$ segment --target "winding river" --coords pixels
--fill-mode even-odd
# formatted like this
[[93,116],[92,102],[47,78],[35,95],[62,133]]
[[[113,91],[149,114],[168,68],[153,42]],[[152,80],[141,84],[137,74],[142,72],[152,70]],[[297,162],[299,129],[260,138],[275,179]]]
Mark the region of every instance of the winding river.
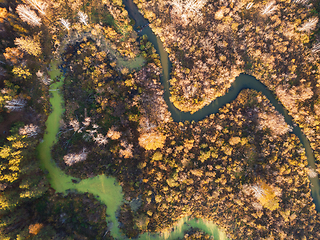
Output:
[[[285,118],[286,123],[293,127],[293,132],[299,139],[305,149],[309,165],[312,169],[316,169],[315,162],[315,158],[309,142],[306,136],[302,132],[299,126],[294,123],[292,118],[288,113],[288,112],[282,104],[277,101],[275,96],[267,87],[252,76],[244,74],[240,74],[233,83],[226,94],[218,98],[210,104],[204,107],[193,114],[179,111],[170,100],[169,83],[171,68],[171,64],[167,52],[166,52],[160,39],[154,35],[149,25],[141,30],[138,35],[147,35],[150,42],[152,42],[155,48],[160,56],[160,60],[163,68],[163,72],[161,76],[161,82],[165,89],[164,98],[174,121],[198,121],[213,113],[218,113],[219,109],[229,103],[236,99],[241,90],[246,89],[252,89],[263,93],[267,97],[278,112],[282,114]],[[135,20],[134,30],[138,30],[140,26],[145,26],[148,22],[139,12],[137,7],[132,0],[123,0],[130,17]],[[318,178],[310,178],[312,195],[317,211],[320,212],[320,186]]]
[[[50,75],[51,79],[57,78],[61,81],[55,83],[50,86],[50,91],[52,95],[50,98],[53,110],[49,116],[46,125],[46,132],[42,141],[37,148],[42,169],[46,171],[51,185],[57,192],[66,193],[70,190],[76,190],[82,193],[88,192],[93,194],[99,200],[107,206],[107,217],[106,221],[109,222],[111,234],[115,239],[127,239],[119,230],[119,223],[116,216],[116,212],[123,202],[123,196],[122,189],[113,177],[107,177],[104,175],[100,175],[93,178],[82,180],[77,183],[72,182],[73,177],[67,175],[58,168],[52,159],[50,150],[56,141],[56,137],[58,132],[61,116],[63,112],[63,98],[60,93],[59,90],[63,84],[63,76],[57,68],[57,63],[52,61]],[[161,80],[165,90],[164,97],[172,116],[175,121],[180,121],[191,120],[198,121],[213,113],[217,113],[219,109],[234,100],[242,89],[250,88],[262,92],[271,102],[276,109],[284,116],[287,123],[293,127],[293,133],[298,136],[306,151],[306,155],[308,159],[309,166],[315,169],[315,158],[309,142],[298,126],[294,124],[292,118],[285,109],[276,99],[274,95],[261,83],[253,77],[248,75],[242,74],[237,78],[230,88],[227,94],[218,98],[209,105],[191,115],[191,114],[182,112],[175,108],[169,99],[169,78],[171,70],[171,64],[167,54],[159,38],[155,36],[149,26],[146,26],[148,22],[139,12],[136,6],[131,0],[123,0],[130,17],[135,20],[135,25],[134,29],[138,31],[140,26],[145,26],[139,33],[139,35],[147,35],[150,42],[152,42],[160,56],[163,72],[161,76]],[[214,223],[203,220],[197,220],[186,217],[180,220],[175,227],[164,233],[151,234],[147,233],[139,236],[139,239],[175,239],[182,238],[185,231],[191,227],[196,227],[213,236],[217,239],[226,239],[226,235],[221,231],[217,227]],[[318,178],[310,178],[312,195],[318,212],[320,209],[320,187]]]

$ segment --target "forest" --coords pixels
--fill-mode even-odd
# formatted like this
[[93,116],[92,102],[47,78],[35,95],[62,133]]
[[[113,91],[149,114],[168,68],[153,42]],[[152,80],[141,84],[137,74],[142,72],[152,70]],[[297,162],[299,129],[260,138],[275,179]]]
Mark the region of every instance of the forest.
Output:
[[[179,111],[194,113],[226,93],[239,73],[250,74],[266,85],[289,112],[309,141],[316,159],[316,169],[309,168],[305,150],[298,137],[292,133],[292,127],[261,92],[248,89],[241,91],[236,99],[200,121],[174,121],[163,97],[165,91],[161,81],[162,68],[159,55],[146,35],[139,35],[134,29],[135,21],[131,19],[122,0],[0,0],[0,11],[0,231],[0,239],[115,239],[111,233],[112,224],[106,221],[108,207],[93,194],[70,191],[65,194],[59,193],[51,186],[48,171],[41,166],[37,150],[38,145],[47,131],[45,123],[52,110],[49,99],[52,95],[51,84],[63,81],[61,92],[64,111],[60,121],[57,141],[51,150],[53,162],[65,173],[78,181],[102,175],[114,177],[121,186],[124,200],[116,213],[123,239],[137,239],[143,233],[169,232],[179,219],[187,217],[212,221],[231,239],[320,239],[320,216],[313,201],[310,188],[310,178],[320,178],[320,102],[319,98],[320,82],[319,56],[320,48],[318,20],[319,1],[264,1],[152,0],[133,0],[149,23],[152,30],[162,41],[172,63],[170,82],[170,100]],[[215,239],[198,228],[190,228],[181,239]],[[53,63],[59,67],[56,77],[52,78]]]
[[315,153],[316,157],[320,158],[319,133],[320,129],[319,92],[320,83],[319,72],[319,36],[318,21],[319,1],[271,1],[267,2],[253,1],[187,1],[177,0],[173,1],[135,0],[136,4],[150,22],[153,30],[161,39],[169,53],[173,66],[171,83],[171,100],[177,108],[183,111],[195,112],[225,93],[239,73],[246,73],[254,76],[272,90],[307,136]]

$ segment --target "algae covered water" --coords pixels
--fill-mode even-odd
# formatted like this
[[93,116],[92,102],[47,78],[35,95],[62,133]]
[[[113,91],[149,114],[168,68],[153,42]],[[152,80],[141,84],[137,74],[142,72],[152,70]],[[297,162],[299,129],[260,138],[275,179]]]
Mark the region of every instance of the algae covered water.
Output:
[[59,89],[63,84],[64,79],[57,68],[57,63],[52,63],[52,68],[50,72],[51,79],[59,78],[59,82],[54,83],[50,87],[50,92],[52,95],[50,98],[50,102],[52,106],[52,110],[46,122],[46,132],[42,141],[37,148],[39,156],[41,168],[49,173],[47,177],[52,187],[58,192],[67,193],[67,190],[76,190],[81,193],[89,192],[96,196],[98,200],[107,205],[107,214],[108,216],[107,221],[113,222],[111,232],[114,235],[119,235],[118,224],[115,213],[122,203],[123,195],[119,185],[113,177],[107,177],[104,175],[100,175],[93,178],[83,180],[76,184],[72,182],[72,177],[67,175],[61,171],[53,161],[51,157],[51,148],[55,143],[57,134],[59,129],[61,116],[64,110],[62,106],[63,98],[59,90]]

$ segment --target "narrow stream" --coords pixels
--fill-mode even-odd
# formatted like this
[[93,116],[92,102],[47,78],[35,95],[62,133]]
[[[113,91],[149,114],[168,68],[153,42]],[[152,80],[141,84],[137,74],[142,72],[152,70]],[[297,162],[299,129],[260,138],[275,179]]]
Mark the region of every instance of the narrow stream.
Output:
[[[72,183],[72,177],[65,174],[56,165],[52,159],[50,150],[56,141],[56,138],[59,128],[61,116],[64,110],[62,106],[63,102],[63,98],[59,90],[55,91],[61,87],[64,79],[57,68],[57,63],[52,62],[50,75],[51,79],[60,78],[59,82],[55,83],[50,86],[51,94],[50,100],[53,110],[46,123],[46,132],[42,141],[37,148],[42,169],[48,172],[47,176],[51,185],[57,192],[66,193],[70,190],[76,190],[82,193],[88,192],[93,194],[99,200],[107,206],[107,217],[106,221],[110,223],[110,229],[112,236],[116,239],[126,239],[124,235],[119,231],[119,223],[116,217],[116,212],[123,202],[123,196],[122,189],[113,177],[107,177],[104,175],[100,175],[93,178],[82,180],[78,183]],[[171,65],[167,53],[164,49],[160,39],[155,36],[151,29],[147,25],[138,35],[146,34],[150,42],[152,42],[160,56],[163,72],[161,80],[165,90],[164,98],[175,121],[180,121],[191,120],[198,121],[213,113],[217,113],[219,109],[235,99],[241,90],[247,88],[261,91],[271,102],[280,113],[284,115],[286,122],[290,125],[294,127],[292,132],[297,135],[306,150],[309,166],[315,168],[315,159],[311,148],[309,142],[298,126],[293,126],[292,118],[281,104],[277,101],[272,93],[262,84],[253,77],[248,75],[242,74],[238,77],[232,85],[227,94],[217,99],[209,105],[193,114],[181,112],[173,106],[169,99],[169,81],[171,69]],[[175,240],[183,237],[185,231],[191,227],[196,227],[213,236],[217,239],[226,239],[226,235],[221,231],[217,227],[213,222],[191,219],[186,217],[180,220],[176,226],[166,233],[151,234],[147,233],[139,236],[139,239],[170,239]],[[136,23],[135,30],[138,30],[137,26],[144,26],[148,23],[138,11],[137,7],[133,4],[132,0],[123,0],[127,10]],[[312,195],[318,211],[320,210],[320,187],[318,178],[311,178],[311,185]]]

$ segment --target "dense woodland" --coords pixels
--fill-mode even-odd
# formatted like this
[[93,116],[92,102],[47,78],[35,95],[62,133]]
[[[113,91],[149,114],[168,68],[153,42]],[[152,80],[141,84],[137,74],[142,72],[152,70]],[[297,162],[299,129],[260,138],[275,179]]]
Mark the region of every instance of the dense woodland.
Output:
[[[171,228],[180,218],[188,216],[213,221],[232,239],[320,239],[320,217],[312,201],[309,177],[318,177],[320,166],[317,170],[309,169],[303,146],[282,117],[261,93],[251,90],[242,90],[237,99],[199,122],[173,122],[162,95],[164,91],[160,83],[161,63],[155,49],[145,36],[138,36],[121,0],[85,0],[57,1],[23,0],[9,1],[2,0],[0,4],[1,45],[0,68],[0,236],[5,239],[112,239],[106,219],[106,206],[95,199],[93,195],[70,192],[66,195],[56,193],[46,178],[46,172],[40,169],[36,149],[45,131],[45,121],[50,111],[49,85],[59,79],[49,79],[50,62],[57,61],[65,77],[62,90],[65,110],[61,120],[57,143],[52,150],[52,156],[59,168],[69,175],[83,179],[103,174],[116,177],[124,192],[124,202],[117,213],[121,231],[129,238],[135,238],[143,232],[162,232]],[[253,2],[239,1],[197,1],[177,0],[170,1],[136,0],[138,6],[166,47],[173,65],[171,77],[171,100],[179,110],[194,112],[225,93],[239,73],[244,72],[253,75],[274,92],[309,138],[317,160],[320,156],[319,133],[320,118],[318,52],[317,3],[302,1]],[[197,229],[190,229],[182,239],[214,239]]]
[[253,1],[197,1],[193,4],[189,1],[176,0],[174,1],[136,0],[137,5],[149,21],[154,32],[159,35],[167,50],[173,63],[173,72],[171,80],[171,100],[179,110],[194,112],[208,104],[217,97],[223,95],[240,72],[251,74],[273,91],[305,133],[310,141],[316,157],[320,157],[319,133],[320,129],[319,92],[319,50],[318,21],[319,1],[271,1],[267,2]]

